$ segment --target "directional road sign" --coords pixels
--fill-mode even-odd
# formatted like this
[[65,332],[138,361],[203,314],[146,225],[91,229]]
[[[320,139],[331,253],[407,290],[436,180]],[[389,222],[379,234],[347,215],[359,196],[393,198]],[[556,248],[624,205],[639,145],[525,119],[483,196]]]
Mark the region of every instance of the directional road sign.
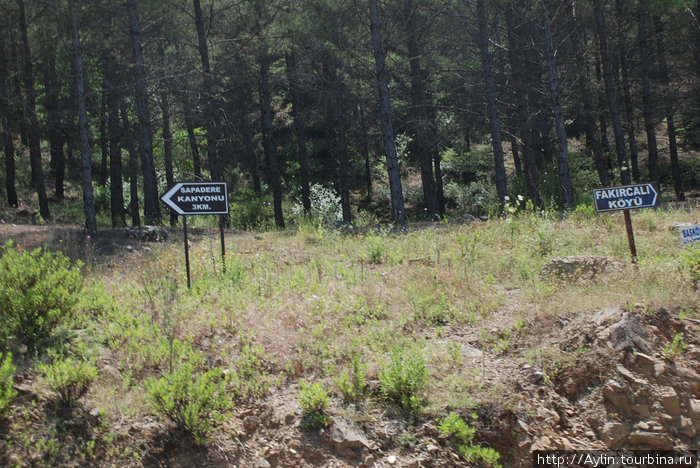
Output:
[[595,205],[595,211],[600,212],[655,207],[659,205],[659,199],[657,191],[651,183],[644,183],[634,185],[596,189],[593,190]]
[[204,215],[229,214],[227,183],[223,182],[181,182],[176,184],[161,197],[161,200],[169,206],[177,213],[181,215]]
[[688,244],[693,243],[700,242],[700,225],[688,224],[686,225],[678,226],[680,238],[682,244]]

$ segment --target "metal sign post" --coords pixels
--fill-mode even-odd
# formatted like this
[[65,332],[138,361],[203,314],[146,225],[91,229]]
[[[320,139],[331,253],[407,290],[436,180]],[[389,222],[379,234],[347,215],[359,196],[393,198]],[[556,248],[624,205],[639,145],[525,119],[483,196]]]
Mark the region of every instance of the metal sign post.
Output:
[[637,253],[630,213],[630,209],[657,207],[659,203],[658,193],[652,183],[643,183],[634,185],[596,189],[593,190],[595,208],[596,212],[605,212],[610,211],[623,210],[625,224],[632,262],[635,266],[637,263]]
[[190,288],[190,275],[189,252],[187,241],[187,215],[220,215],[220,222],[221,252],[223,271],[226,271],[225,258],[225,247],[223,215],[227,215],[229,211],[227,183],[223,182],[179,182],[169,189],[160,199],[172,209],[172,210],[183,217],[183,228],[185,248],[187,279],[188,288]]

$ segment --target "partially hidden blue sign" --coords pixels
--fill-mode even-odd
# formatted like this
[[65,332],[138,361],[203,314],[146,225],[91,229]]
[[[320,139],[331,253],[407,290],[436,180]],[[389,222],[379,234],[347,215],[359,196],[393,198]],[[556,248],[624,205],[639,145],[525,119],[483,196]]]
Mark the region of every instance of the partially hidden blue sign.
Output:
[[638,184],[625,186],[595,189],[593,191],[595,206],[595,211],[600,212],[655,207],[659,205],[659,199],[657,191],[651,183]]

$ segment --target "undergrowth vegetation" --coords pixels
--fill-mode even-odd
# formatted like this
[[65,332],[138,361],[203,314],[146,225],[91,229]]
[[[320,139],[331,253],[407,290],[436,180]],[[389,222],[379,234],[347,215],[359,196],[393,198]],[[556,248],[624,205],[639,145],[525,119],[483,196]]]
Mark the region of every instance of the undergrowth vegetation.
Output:
[[[651,309],[660,305],[697,318],[700,302],[697,293],[697,248],[680,246],[673,222],[689,222],[698,212],[654,211],[633,215],[639,258],[638,271],[631,267],[622,216],[578,210],[564,217],[514,210],[504,218],[460,224],[447,221],[399,231],[374,227],[347,233],[319,223],[302,224],[297,230],[230,235],[225,273],[215,241],[205,237],[191,244],[192,288],[185,286],[182,247],[178,241],[155,245],[153,254],[139,257],[129,267],[85,269],[54,253],[20,250],[8,243],[0,256],[1,304],[0,417],[7,422],[0,443],[0,464],[12,465],[16,457],[44,457],[46,467],[60,459],[61,446],[78,437],[60,412],[50,424],[32,416],[46,410],[20,399],[12,385],[17,366],[47,389],[60,406],[71,407],[71,420],[82,420],[87,427],[75,447],[86,460],[130,460],[136,456],[108,427],[146,417],[157,417],[165,429],[204,445],[216,439],[239,406],[254,404],[299,383],[297,398],[307,428],[324,427],[338,411],[356,411],[367,421],[373,408],[384,407],[407,421],[437,419],[448,443],[462,458],[498,465],[498,453],[473,443],[474,429],[452,411],[467,414],[481,403],[499,398],[501,390],[491,384],[492,360],[508,354],[549,374],[572,365],[583,350],[558,349],[544,340],[524,338],[542,333],[537,323],[638,303]],[[548,260],[571,255],[603,255],[615,266],[593,280],[555,281],[539,274]],[[684,342],[682,334],[664,351],[668,357],[682,358]]]

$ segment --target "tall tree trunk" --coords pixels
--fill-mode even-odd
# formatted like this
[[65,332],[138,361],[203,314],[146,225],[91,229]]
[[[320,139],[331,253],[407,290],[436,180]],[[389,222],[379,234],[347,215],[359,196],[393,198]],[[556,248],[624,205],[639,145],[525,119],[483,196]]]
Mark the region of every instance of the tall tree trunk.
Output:
[[119,121],[120,83],[116,60],[113,51],[106,49],[103,53],[103,70],[105,78],[105,92],[109,141],[110,200],[112,228],[125,226],[124,202],[122,177],[121,130]]
[[126,5],[129,17],[129,21],[136,76],[136,98],[139,120],[140,138],[144,199],[144,214],[146,224],[160,224],[161,216],[160,207],[158,202],[157,185],[153,156],[151,126],[142,47],[141,42],[141,34],[138,15],[135,0],[127,0]]
[[376,77],[379,89],[380,113],[384,138],[384,145],[391,197],[392,215],[394,221],[400,224],[405,224],[406,219],[398,159],[395,142],[385,61],[385,53],[382,47],[381,36],[381,26],[377,0],[369,0],[371,34],[376,68]]
[[85,215],[86,229],[89,235],[94,237],[97,233],[96,218],[92,185],[90,141],[87,120],[85,88],[84,83],[84,74],[78,24],[78,15],[75,3],[75,0],[69,0],[69,6],[72,28],[72,42],[76,75],[76,87],[78,100],[81,149],[82,183],[83,189],[83,202]]
[[372,186],[371,161],[369,147],[369,141],[368,132],[365,117],[363,101],[360,100],[358,109],[360,122],[360,128],[362,144],[361,149],[365,164],[365,173],[366,195],[366,201],[369,202],[372,200]]
[[433,163],[431,151],[434,142],[429,141],[430,136],[429,127],[432,123],[428,121],[426,109],[428,96],[426,90],[427,74],[421,69],[420,60],[421,51],[416,35],[417,30],[416,13],[412,0],[404,0],[403,7],[407,51],[409,58],[409,69],[411,85],[410,95],[411,99],[410,116],[414,139],[412,143],[413,149],[417,154],[421,164],[421,178],[428,219],[434,219],[439,215],[439,211],[435,181],[433,173]]
[[551,32],[550,0],[542,0],[544,20],[544,26],[546,50],[545,49],[553,107],[554,117],[559,149],[558,166],[559,178],[562,191],[564,204],[567,209],[572,209],[574,201],[569,170],[568,144],[565,126],[563,111],[560,101],[554,49]]
[[576,75],[578,87],[583,106],[586,123],[586,131],[587,139],[592,147],[593,151],[593,158],[599,178],[602,187],[606,187],[610,186],[610,179],[605,154],[596,122],[595,111],[590,84],[590,73],[587,61],[585,55],[581,52],[580,44],[585,43],[579,19],[575,15],[572,8],[572,28],[573,33],[570,42],[578,67]]
[[190,104],[184,96],[182,98],[182,107],[184,120],[192,157],[193,165],[194,179],[198,181],[202,180],[200,156],[199,149],[194,129]]
[[635,183],[639,183],[640,179],[638,155],[635,136],[634,113],[634,109],[631,98],[628,67],[626,52],[625,35],[622,25],[625,15],[623,0],[616,0],[616,10],[618,22],[618,46],[619,60],[622,79],[622,88],[625,107],[625,124],[628,136],[631,166],[632,170],[632,178]]
[[667,64],[665,53],[663,26],[660,19],[657,18],[657,49],[658,59],[660,70],[660,77],[664,90],[664,98],[668,137],[669,137],[669,152],[674,189],[677,201],[685,201],[685,196],[681,181],[674,116],[674,97],[670,85],[669,70]]
[[10,207],[16,207],[18,203],[15,178],[16,174],[15,163],[15,151],[10,124],[10,102],[6,85],[7,79],[7,71],[4,47],[4,44],[0,43],[0,119],[2,122],[3,144],[5,155],[5,185],[7,197],[7,202]]
[[[164,158],[167,187],[172,187],[174,184],[173,163],[172,144],[172,135],[170,125],[170,115],[169,100],[167,92],[167,88],[165,85],[161,85],[160,101],[162,116],[162,133],[164,148]],[[170,226],[176,226],[177,222],[177,215],[170,210]]]
[[613,126],[617,159],[623,185],[629,185],[631,181],[623,130],[619,110],[617,93],[613,80],[611,61],[607,46],[607,31],[600,0],[594,0],[594,11],[597,31],[599,39],[603,71],[603,75],[610,114]]
[[345,92],[345,85],[338,70],[334,68],[332,72],[334,88],[336,97],[333,111],[335,115],[334,119],[335,123],[337,143],[337,159],[339,176],[342,214],[343,221],[348,222],[352,220],[349,192],[348,172],[349,168],[347,144],[346,138],[347,124],[345,114],[346,105]]
[[271,58],[267,57],[260,58],[260,93],[261,121],[263,128],[263,147],[268,163],[273,194],[273,204],[275,221],[277,228],[283,229],[285,226],[282,208],[282,194],[280,173],[276,150],[273,139],[273,123],[271,107],[271,100],[268,77]]
[[103,77],[100,96],[100,123],[99,128],[100,138],[101,160],[100,169],[98,177],[98,185],[103,187],[106,186],[107,178],[108,154],[109,154],[107,132],[107,107],[106,103],[107,99],[107,90],[106,79]]
[[638,43],[642,76],[642,89],[643,111],[648,147],[648,163],[649,177],[652,183],[659,184],[658,153],[658,149],[653,118],[651,103],[650,65],[647,49],[646,1],[640,1],[637,11],[638,23]]
[[297,70],[295,53],[292,52],[286,55],[286,66],[287,76],[292,102],[292,115],[296,131],[297,137],[298,158],[300,166],[300,175],[302,204],[304,213],[309,214],[311,210],[309,179],[309,169],[305,133],[305,124],[301,107],[301,99],[299,85],[299,76]]
[[513,133],[510,137],[511,150],[513,158],[514,165],[515,171],[516,176],[522,176],[523,172],[522,166],[522,162],[520,157],[518,143],[516,134],[517,132],[517,125],[513,125],[510,130]]
[[528,110],[528,94],[525,82],[525,67],[522,54],[518,47],[515,32],[515,24],[512,7],[506,8],[505,15],[509,53],[509,59],[513,76],[513,81],[515,89],[516,109],[516,117],[519,126],[518,130],[522,141],[522,149],[527,195],[536,207],[541,205],[539,183],[540,178],[534,150],[531,116]]
[[[257,194],[261,194],[261,182],[257,155],[255,150],[253,130],[247,119],[248,112],[247,105],[243,103],[240,110],[240,126],[244,141],[244,146],[247,160],[250,167],[252,182],[253,180],[253,189]],[[246,102],[246,96],[242,102]]]
[[133,227],[141,224],[139,207],[138,184],[138,177],[139,169],[137,152],[134,145],[135,133],[129,122],[125,99],[120,100],[120,110],[122,125],[122,133],[124,136],[124,141],[129,157],[128,162],[130,201],[129,210]]
[[430,150],[432,160],[434,164],[434,172],[436,188],[436,192],[438,207],[438,215],[440,218],[444,217],[446,208],[446,202],[444,194],[443,178],[441,164],[441,158],[437,132],[437,116],[435,107],[431,101],[427,107],[428,122],[430,122],[429,131],[430,136],[429,139],[432,143]]
[[[20,79],[20,73],[14,73],[12,76],[12,85],[14,89],[16,99],[14,112],[19,123],[20,141],[25,147],[29,145],[27,122],[26,100],[23,96]],[[10,40],[11,48],[11,60],[17,70],[19,70],[22,66],[19,60],[17,48],[19,47],[14,37]]]
[[60,107],[59,101],[60,87],[56,73],[54,54],[49,54],[44,68],[45,74],[45,80],[47,123],[51,157],[50,166],[52,170],[55,182],[54,193],[56,200],[62,200],[64,195],[65,160],[63,151],[64,139],[62,129]]
[[216,148],[218,137],[218,129],[216,122],[211,71],[202,11],[200,0],[193,0],[195,16],[195,24],[197,32],[198,42],[198,48],[201,62],[205,97],[205,115],[207,130],[207,153],[211,177],[212,180],[217,181],[222,180],[223,175],[221,165],[216,152]]
[[[611,147],[608,134],[607,123],[606,100],[605,93],[600,91],[596,93],[597,95],[597,107],[600,131],[601,144],[605,153],[611,153]],[[595,64],[595,71],[596,87],[600,89],[603,80],[600,62],[597,57]]]
[[500,122],[497,109],[494,78],[491,72],[488,51],[487,27],[485,9],[483,0],[477,0],[477,15],[479,38],[479,43],[483,73],[487,90],[487,101],[492,139],[492,146],[494,153],[495,179],[497,192],[500,204],[503,206],[507,192],[505,170],[500,127]]
[[27,113],[29,124],[28,132],[30,155],[30,161],[32,177],[32,183],[36,189],[38,197],[40,214],[45,221],[51,219],[44,182],[38,118],[36,110],[36,102],[35,85],[31,51],[28,36],[24,0],[18,0],[19,10],[19,16],[24,58],[23,63],[23,71],[27,102]]
[[[162,78],[160,85],[160,104],[162,116],[162,130],[163,148],[166,183],[168,187],[174,186],[173,162],[172,141],[172,134],[170,120],[170,106],[168,92],[170,87],[168,78]],[[162,63],[166,63],[165,49],[163,43],[159,43],[158,50]],[[176,226],[178,215],[169,209],[170,214],[169,218],[170,226]]]

